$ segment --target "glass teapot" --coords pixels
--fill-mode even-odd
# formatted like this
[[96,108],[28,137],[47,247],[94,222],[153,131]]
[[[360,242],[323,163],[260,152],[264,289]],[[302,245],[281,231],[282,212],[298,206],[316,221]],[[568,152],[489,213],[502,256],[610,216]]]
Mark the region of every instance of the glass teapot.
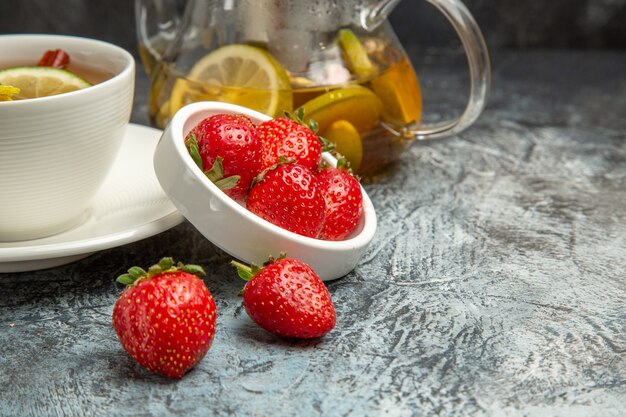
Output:
[[151,79],[149,110],[150,122],[162,129],[179,108],[191,102],[209,100],[230,102],[248,107],[274,117],[302,108],[306,119],[314,119],[319,127],[319,134],[336,143],[337,150],[349,160],[354,170],[361,174],[371,173],[394,160],[411,141],[444,137],[461,132],[475,121],[484,108],[490,85],[490,65],[486,45],[477,24],[465,6],[459,0],[426,0],[442,12],[455,29],[463,45],[468,59],[471,87],[467,107],[458,118],[434,124],[421,124],[422,100],[419,82],[408,58],[386,19],[399,0],[170,0],[135,0],[140,56]]

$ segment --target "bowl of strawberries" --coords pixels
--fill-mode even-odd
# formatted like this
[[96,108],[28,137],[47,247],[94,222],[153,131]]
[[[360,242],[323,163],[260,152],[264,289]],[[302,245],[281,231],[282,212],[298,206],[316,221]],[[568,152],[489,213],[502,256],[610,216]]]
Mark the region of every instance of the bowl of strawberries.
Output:
[[301,115],[273,119],[261,113],[240,106],[217,102],[196,102],[179,109],[165,130],[154,154],[155,173],[163,189],[180,212],[212,243],[236,258],[248,263],[262,264],[269,257],[283,252],[310,265],[323,280],[332,280],[343,276],[355,268],[374,235],[377,223],[375,210],[366,192],[339,158],[327,151],[333,146],[315,134],[315,123],[304,124]]

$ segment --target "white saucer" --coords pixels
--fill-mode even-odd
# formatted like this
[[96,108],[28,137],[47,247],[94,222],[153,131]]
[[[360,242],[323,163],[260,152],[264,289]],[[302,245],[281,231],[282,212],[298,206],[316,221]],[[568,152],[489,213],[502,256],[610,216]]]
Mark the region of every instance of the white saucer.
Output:
[[184,218],[177,210],[163,191],[154,173],[153,160],[154,151],[162,131],[140,125],[130,124],[126,131],[122,146],[112,169],[85,216],[85,221],[71,230],[49,237],[28,241],[0,243],[0,273],[38,270],[66,264],[85,257],[97,251],[130,243],[162,232],[182,222]]

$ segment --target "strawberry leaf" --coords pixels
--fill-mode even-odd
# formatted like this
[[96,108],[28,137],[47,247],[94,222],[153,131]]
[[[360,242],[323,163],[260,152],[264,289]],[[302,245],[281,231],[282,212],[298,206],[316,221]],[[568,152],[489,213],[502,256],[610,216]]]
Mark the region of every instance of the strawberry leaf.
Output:
[[203,169],[202,163],[202,159],[199,152],[199,148],[195,134],[191,134],[185,143],[186,149],[187,147],[188,152],[196,164],[200,169]]
[[160,268],[164,271],[166,271],[170,269],[174,266],[175,263],[172,257],[163,257],[159,262],[158,264]]
[[128,274],[136,280],[147,275],[146,271],[142,268],[137,266],[133,266],[135,267],[131,267],[128,271]]
[[136,266],[131,267],[126,274],[118,276],[116,281],[127,286],[133,286],[142,280],[151,278],[166,273],[180,271],[187,272],[199,276],[205,275],[205,271],[201,266],[192,264],[186,265],[181,262],[176,263],[172,257],[162,257],[158,264],[155,264],[149,267],[147,273],[143,268]]
[[343,155],[339,154],[337,154],[337,164],[336,168],[340,169],[349,170],[349,165],[347,160]]
[[147,277],[148,275],[145,270],[137,266],[129,268],[126,274],[121,275],[117,277],[116,281],[122,284],[129,286],[134,285],[138,281],[142,279]]
[[238,183],[241,177],[240,175],[235,175],[228,177],[224,178],[223,163],[223,157],[217,157],[214,162],[210,170],[204,172],[207,178],[222,190],[226,190],[235,187]]
[[315,121],[311,119],[307,125],[304,120],[304,115],[305,113],[304,108],[301,107],[296,110],[294,114],[287,111],[284,112],[285,116],[289,119],[297,123],[302,126],[306,127],[313,131],[314,133],[317,132],[318,126]]
[[225,190],[230,189],[234,187],[238,184],[240,177],[239,175],[234,175],[229,177],[220,179],[220,180],[214,182],[215,185],[222,190]]
[[205,171],[205,175],[206,175],[208,179],[215,183],[217,181],[223,178],[224,173],[223,170],[223,158],[221,157],[217,157],[209,171]]
[[153,277],[163,273],[163,271],[161,267],[157,264],[150,266],[148,270],[148,275],[149,277]]
[[317,122],[313,119],[310,119],[309,121],[308,128],[315,133],[317,133],[319,126]]
[[319,135],[318,134],[318,138],[322,146],[322,151],[325,152],[329,152],[335,149],[336,146],[334,142],[332,142],[325,138]]
[[193,274],[198,276],[202,276],[206,275],[206,273],[202,266],[198,265],[190,264],[189,265],[185,265],[182,267],[182,271]]
[[[269,265],[279,260],[286,258],[286,252],[282,251],[284,252],[280,252],[278,257],[275,258],[271,255],[269,256],[267,261],[263,263],[263,265],[264,267]],[[253,264],[252,267],[254,268],[256,265]]]
[[117,277],[116,281],[124,285],[129,286],[130,286],[135,283],[136,279],[137,278],[135,278],[129,274],[124,274]]
[[303,124],[304,116],[304,114],[305,112],[303,107],[299,107],[295,112],[296,121],[302,124]]

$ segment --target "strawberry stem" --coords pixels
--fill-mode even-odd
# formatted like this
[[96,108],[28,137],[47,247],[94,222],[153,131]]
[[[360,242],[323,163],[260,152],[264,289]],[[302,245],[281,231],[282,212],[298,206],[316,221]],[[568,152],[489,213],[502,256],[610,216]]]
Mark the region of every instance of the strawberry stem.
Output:
[[294,159],[289,159],[283,155],[280,155],[276,163],[268,167],[262,171],[254,178],[251,187],[258,183],[263,181],[264,178],[267,173],[276,169],[281,165],[286,164],[294,163],[297,161]]
[[239,277],[249,282],[251,278],[259,272],[260,272],[262,268],[269,265],[277,260],[286,258],[286,252],[280,252],[279,256],[276,258],[270,255],[267,261],[263,263],[262,267],[259,266],[253,263],[249,266],[234,260],[230,261],[232,266],[236,267]]
[[249,266],[233,260],[231,263],[237,270],[238,276],[244,280],[246,281],[250,281],[250,280],[254,275],[253,271],[252,270],[252,266]]

